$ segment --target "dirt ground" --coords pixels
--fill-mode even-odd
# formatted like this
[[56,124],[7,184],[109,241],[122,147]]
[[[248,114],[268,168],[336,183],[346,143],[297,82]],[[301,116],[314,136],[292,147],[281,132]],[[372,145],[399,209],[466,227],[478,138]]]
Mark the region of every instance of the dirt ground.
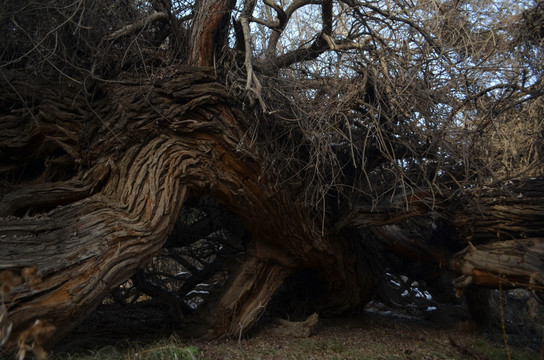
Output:
[[[352,318],[321,319],[315,329],[314,334],[307,338],[298,338],[282,336],[265,328],[250,337],[241,340],[227,339],[211,342],[193,342],[200,350],[202,358],[207,359],[384,359],[470,359],[485,360],[508,359],[508,354],[500,334],[486,334],[478,331],[469,323],[460,323],[445,327],[436,325],[426,320],[396,318],[379,314],[366,313],[362,315]],[[543,355],[526,347],[509,345],[508,350],[511,359],[540,359]]]
[[[395,313],[387,311],[366,310],[359,315],[340,318],[320,319],[309,337],[296,337],[278,332],[272,323],[262,319],[261,326],[251,333],[239,339],[228,338],[210,341],[183,338],[171,333],[154,334],[148,330],[137,333],[119,332],[119,327],[114,334],[109,332],[105,323],[87,333],[75,334],[67,343],[54,350],[54,359],[168,359],[172,358],[191,359],[367,359],[411,359],[415,360],[456,359],[496,360],[505,359],[533,360],[544,359],[542,347],[544,339],[529,339],[525,336],[520,338],[513,334],[507,334],[507,347],[504,340],[504,334],[497,330],[484,332],[478,330],[469,322],[451,322],[447,324],[428,318]],[[101,350],[106,346],[115,347],[115,356],[107,354]],[[176,353],[171,350],[189,348],[193,349],[191,354]],[[169,349],[170,353],[165,355],[164,349]],[[156,317],[157,323],[161,320]]]

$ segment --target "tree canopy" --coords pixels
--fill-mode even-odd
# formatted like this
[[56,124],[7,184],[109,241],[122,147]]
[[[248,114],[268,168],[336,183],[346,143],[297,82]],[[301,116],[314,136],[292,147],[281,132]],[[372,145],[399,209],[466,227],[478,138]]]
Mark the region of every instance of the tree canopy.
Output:
[[[220,3],[172,1],[76,1],[71,3],[22,1],[6,3],[2,17],[3,38],[2,69],[19,69],[84,85],[92,81],[120,81],[127,78],[161,79],[181,64],[213,66],[232,94],[246,102],[247,109],[256,113],[247,137],[267,150],[265,158],[285,173],[281,177],[305,182],[304,200],[318,206],[332,193],[368,203],[410,189],[424,188],[431,191],[493,184],[520,176],[538,175],[541,171],[542,118],[542,3],[533,1],[386,1],[295,1],[291,2],[225,1]],[[204,31],[215,32],[205,45],[198,42]],[[203,19],[210,22],[201,28],[198,24]]]

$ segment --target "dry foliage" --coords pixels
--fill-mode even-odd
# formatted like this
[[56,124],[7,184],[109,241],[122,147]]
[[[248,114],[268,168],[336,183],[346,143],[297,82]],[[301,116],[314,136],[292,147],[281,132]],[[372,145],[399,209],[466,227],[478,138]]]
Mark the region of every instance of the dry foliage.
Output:
[[17,360],[24,360],[27,353],[32,351],[37,360],[44,360],[48,358],[48,354],[45,350],[44,347],[46,340],[55,332],[55,327],[43,321],[38,319],[26,330],[19,335],[17,343],[18,347]]
[[[333,214],[336,208],[363,202],[373,205],[398,193],[409,193],[419,188],[438,193],[442,190],[495,184],[521,176],[542,175],[543,137],[542,130],[542,39],[543,7],[541,1],[353,1],[322,1],[262,2],[245,0],[234,12],[233,32],[224,34],[228,39],[224,48],[216,49],[214,66],[235,95],[247,105],[246,110],[256,115],[248,135],[259,147],[274,180],[300,189],[300,201],[316,206],[320,213]],[[114,1],[105,6],[100,2],[23,1],[6,3],[2,12],[1,31],[6,46],[1,55],[1,70],[25,69],[47,77],[77,82],[83,88],[93,81],[118,81],[136,76],[157,79],[173,71],[177,64],[190,62],[191,28],[199,9],[186,1]]]

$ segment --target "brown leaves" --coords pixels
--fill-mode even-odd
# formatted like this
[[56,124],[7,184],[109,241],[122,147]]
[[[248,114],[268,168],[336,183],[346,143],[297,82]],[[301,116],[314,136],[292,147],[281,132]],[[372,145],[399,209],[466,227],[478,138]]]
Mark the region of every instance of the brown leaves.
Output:
[[2,298],[9,293],[10,293],[12,289],[20,285],[22,281],[21,277],[17,276],[13,272],[9,270],[5,270],[0,273],[0,295]]

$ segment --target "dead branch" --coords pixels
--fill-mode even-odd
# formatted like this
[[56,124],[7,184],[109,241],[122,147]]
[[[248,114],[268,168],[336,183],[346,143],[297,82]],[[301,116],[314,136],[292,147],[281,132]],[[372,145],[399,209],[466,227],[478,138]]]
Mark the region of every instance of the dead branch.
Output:
[[126,36],[143,31],[153,24],[157,22],[164,22],[168,21],[168,14],[163,12],[157,12],[142,20],[136,23],[127,25],[120,29],[114,32],[110,35],[105,38],[105,40],[110,41],[114,40],[123,36]]
[[310,336],[314,331],[314,329],[318,322],[318,315],[319,314],[315,313],[311,315],[305,320],[298,322],[289,321],[284,319],[279,318],[273,319],[276,325],[270,330],[272,333],[287,337],[306,338]]

